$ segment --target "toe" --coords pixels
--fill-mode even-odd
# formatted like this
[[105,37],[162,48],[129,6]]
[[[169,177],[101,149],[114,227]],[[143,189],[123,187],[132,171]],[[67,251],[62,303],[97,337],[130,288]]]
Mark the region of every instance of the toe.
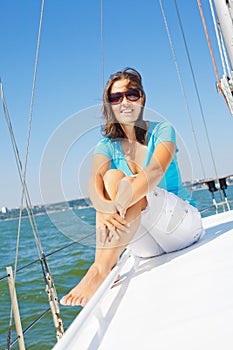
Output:
[[60,304],[63,305],[67,305],[67,301],[65,296],[63,296],[60,300]]
[[88,300],[88,299],[84,297],[83,299],[82,297],[81,304],[79,304],[83,307],[87,304]]
[[68,306],[72,305],[72,296],[68,294],[68,295],[63,296],[60,301],[60,304],[64,305],[68,305]]

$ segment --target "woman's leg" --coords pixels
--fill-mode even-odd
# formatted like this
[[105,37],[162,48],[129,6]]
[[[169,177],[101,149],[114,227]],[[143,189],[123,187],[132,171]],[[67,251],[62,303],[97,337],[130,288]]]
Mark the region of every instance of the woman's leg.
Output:
[[[201,215],[196,208],[174,194],[159,188],[155,188],[148,196],[148,201],[150,210],[146,211],[142,216],[141,225],[149,232],[151,237],[155,240],[164,251],[166,254],[174,251],[180,250],[193,244],[203,235],[203,231]],[[160,208],[160,210],[156,212],[155,208]]]
[[[141,212],[145,205],[145,199],[143,199],[128,209],[125,216],[126,221],[130,224],[129,231],[128,233],[122,231],[118,231],[118,239],[113,239],[110,241],[106,240],[104,247],[97,243],[96,248],[95,261],[79,284],[75,287],[65,296],[61,300],[62,305],[80,305],[84,306],[92,296],[110,272],[119,259],[119,257],[129,242],[133,237],[139,226],[140,222]],[[104,181],[106,192],[110,199],[114,200],[117,193],[117,188],[119,183],[125,176],[120,170],[110,170],[106,174]],[[96,212],[96,227],[98,228],[101,219],[102,213]],[[101,234],[97,228],[96,232],[97,238],[97,242],[101,241],[99,235]]]

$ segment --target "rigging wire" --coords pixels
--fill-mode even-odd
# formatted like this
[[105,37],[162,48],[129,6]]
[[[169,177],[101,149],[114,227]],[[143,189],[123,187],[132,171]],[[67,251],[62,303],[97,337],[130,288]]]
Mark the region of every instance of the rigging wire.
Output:
[[[35,90],[36,76],[38,63],[38,59],[40,43],[40,37],[42,25],[43,12],[44,8],[44,0],[42,0],[42,4],[41,9],[39,30],[37,46],[36,53],[36,57],[34,71],[32,93],[30,107],[28,127],[28,132],[26,150],[26,155],[24,167],[24,171],[23,169],[19,151],[17,145],[14,135],[13,130],[8,111],[4,95],[3,88],[1,82],[1,95],[3,106],[4,113],[7,123],[13,145],[14,152],[16,159],[17,166],[20,177],[22,188],[20,210],[18,226],[18,230],[16,243],[16,247],[14,269],[13,277],[15,285],[16,277],[16,273],[18,261],[19,245],[20,240],[21,226],[24,197],[26,200],[26,205],[28,213],[29,221],[30,221],[34,236],[38,253],[43,252],[42,246],[34,217],[31,208],[31,204],[29,195],[26,184],[26,173],[29,150],[30,135],[31,131],[32,117]],[[13,306],[11,305],[9,321],[8,347],[9,347],[10,335],[12,326],[13,314]]]
[[[48,309],[47,309],[39,316],[33,321],[23,330],[23,334],[25,334],[34,326],[50,311],[51,311],[49,307]],[[10,345],[10,348],[15,344],[18,340],[19,336],[18,336],[13,340],[11,341],[9,345]],[[7,348],[4,349],[7,350],[9,349],[9,347]]]
[[213,154],[213,152],[210,140],[208,131],[205,117],[202,105],[198,87],[191,60],[187,43],[185,36],[181,18],[177,4],[176,0],[174,0],[174,2],[178,19],[179,24],[181,31],[185,47],[185,49],[190,68],[192,77],[193,79],[195,90],[197,97],[200,110],[204,127],[210,153],[213,165],[216,178],[218,178],[217,170],[216,165]]
[[[28,128],[24,169],[23,169],[19,151],[16,142],[5,99],[2,84],[0,86],[0,90],[4,113],[7,123],[9,129],[17,166],[22,186],[21,200],[16,247],[14,270],[13,278],[15,285],[18,259],[19,245],[23,207],[24,199],[25,201],[29,219],[35,239],[36,245],[40,259],[43,273],[46,285],[46,290],[48,297],[51,311],[53,316],[53,320],[56,331],[56,335],[57,339],[60,339],[64,332],[62,320],[61,320],[56,290],[53,281],[42,246],[33,212],[29,194],[27,189],[26,180],[27,166],[29,151],[29,147],[31,131],[32,119],[34,102],[37,71],[39,54],[41,33],[44,8],[44,0],[42,0],[41,5],[40,20],[38,34],[36,53],[34,68],[33,80],[29,115]],[[13,305],[11,305],[8,336],[7,347],[9,348],[10,344],[13,314]]]
[[[12,125],[6,103],[3,89],[2,82],[0,82],[0,93],[3,106],[4,115],[6,120],[9,131],[15,157],[17,167],[21,183],[25,193],[26,199],[26,207],[28,215],[29,221],[31,225],[35,240],[37,250],[39,255],[41,247],[41,243],[35,231],[34,223],[34,219],[31,215],[31,206],[29,206],[30,199],[26,183],[25,181],[23,182],[22,168],[22,164],[18,147],[15,138],[13,130]],[[20,210],[20,215],[19,219],[17,237],[16,246],[15,259],[13,279],[15,284],[16,277],[16,273],[18,260],[19,244],[21,229],[21,222],[22,210]],[[11,336],[12,332],[13,311],[13,307],[11,304],[9,320],[9,325],[7,341],[7,348],[10,349]]]
[[[95,231],[83,237],[77,241],[74,241],[56,250],[46,254],[43,258],[40,258],[33,261],[17,269],[17,273],[31,266],[36,263],[40,262],[42,263],[42,259],[44,258],[45,259],[66,249],[70,247],[75,244],[79,244],[86,239],[87,239],[95,235]],[[37,323],[50,311],[51,311],[51,308],[49,308],[45,311],[25,329],[23,330],[23,334],[25,334]],[[4,349],[6,350],[10,349],[17,341],[19,337],[17,337],[13,340],[11,342],[12,324],[9,328],[8,335],[8,340],[7,347]],[[43,274],[45,280],[46,270],[45,272],[44,267],[41,263]],[[1,281],[8,278],[8,276],[7,275],[0,277],[0,281]]]
[[[41,7],[39,26],[37,42],[35,61],[34,67],[33,82],[32,86],[31,99],[29,112],[28,129],[27,137],[26,150],[25,160],[23,174],[23,180],[21,198],[20,212],[19,219],[19,236],[20,234],[20,229],[22,217],[23,204],[25,196],[26,184],[27,163],[28,163],[29,148],[31,132],[32,120],[33,115],[33,111],[35,92],[37,73],[38,63],[40,44],[43,17],[44,9],[44,0],[42,0]],[[37,221],[33,220],[33,225],[34,225],[37,236],[38,237],[39,236],[39,232],[37,228],[36,222]],[[15,263],[14,275],[14,277],[16,273],[17,263],[17,259]],[[43,253],[43,249],[40,241],[40,252]],[[34,218],[33,212],[32,214],[32,218]],[[30,202],[30,207],[32,207]],[[18,245],[17,244],[17,249],[18,249]]]
[[[76,244],[79,244],[86,239],[87,239],[95,235],[95,230],[94,232],[89,234],[85,236],[79,240],[78,241],[74,241],[66,245],[51,252],[46,254],[45,257],[46,258],[47,258],[55,254],[59,253],[59,252],[68,248]],[[41,260],[41,258],[39,258],[35,260],[25,265],[24,265],[17,269],[17,273],[31,266],[36,263],[40,262]],[[7,275],[3,275],[5,276],[0,277],[0,281],[5,279],[9,276]]]
[[[182,22],[178,7],[177,2],[178,1],[174,0],[174,2],[178,19],[185,47],[185,49],[189,64],[192,76],[196,94],[201,114],[205,132],[209,149],[210,154],[214,170],[215,176],[218,182],[219,182],[218,177],[219,179],[216,164],[214,157],[212,146],[211,144],[207,126],[205,117],[199,92],[198,87],[191,60],[187,43],[185,36]],[[219,188],[220,198],[221,196],[221,201],[223,201],[221,190]]]
[[208,143],[209,149],[211,156],[213,164],[216,177],[217,179],[218,177],[217,170],[215,161],[211,144],[208,131],[205,117],[203,109],[199,92],[196,79],[193,68],[191,60],[187,43],[185,36],[181,19],[179,11],[176,0],[174,0],[176,10],[182,35],[188,60],[191,72],[193,79],[194,84],[196,93],[198,99],[199,107],[200,109],[203,122]]
[[104,77],[105,64],[104,59],[105,59],[104,46],[104,39],[103,22],[103,2],[104,1],[100,0],[100,25],[101,43],[101,50],[102,72],[102,88],[104,92],[104,86],[105,82]]
[[[26,154],[24,166],[23,170],[22,165],[18,148],[15,139],[12,126],[7,108],[3,91],[2,84],[1,85],[1,97],[2,97],[4,113],[8,124],[12,141],[14,152],[16,156],[16,160],[17,166],[20,176],[22,187],[21,201],[18,230],[16,254],[14,274],[14,279],[15,281],[17,271],[18,253],[21,223],[24,198],[26,201],[26,205],[28,213],[28,216],[31,220],[31,224],[37,244],[38,252],[40,259],[38,259],[41,263],[43,273],[45,281],[48,285],[48,280],[52,281],[51,280],[51,276],[48,265],[46,261],[46,255],[44,254],[42,246],[38,236],[39,236],[35,221],[33,221],[34,217],[32,212],[30,213],[31,208],[32,208],[27,188],[26,181],[27,166],[29,151],[29,147],[31,131],[32,119],[34,102],[37,71],[39,54],[41,33],[43,16],[44,8],[44,0],[42,0],[39,29],[38,34],[36,53],[34,69],[33,82],[32,88],[30,108],[28,125],[28,129],[26,149]],[[102,54],[102,68],[103,86],[104,84],[104,44],[103,29],[102,0],[101,3],[100,9],[101,13],[101,32]],[[49,286],[47,285],[47,293],[50,295],[51,289],[55,289],[53,283],[49,283]],[[11,308],[10,327],[11,329],[12,323],[12,310]],[[77,243],[73,241],[69,246],[75,243]],[[58,250],[59,251],[66,248],[65,247]],[[56,252],[48,254],[51,255]],[[83,239],[88,237],[88,236],[84,237]],[[10,341],[8,338],[8,343]]]
[[[23,175],[23,182],[21,198],[20,215],[19,226],[21,223],[22,217],[23,203],[25,195],[26,179],[27,167],[29,151],[30,138],[31,134],[32,119],[34,102],[35,92],[37,73],[38,63],[39,53],[41,38],[42,23],[44,10],[44,0],[42,0],[41,7],[40,18],[38,34],[37,42],[36,53],[34,68],[33,82],[32,87],[31,98],[29,114],[28,129],[25,160]],[[42,245],[40,241],[40,249],[42,253],[43,251]],[[38,232],[37,226],[36,228],[37,236],[39,235],[39,230]],[[36,226],[36,222],[34,220],[34,225]],[[16,272],[16,268],[15,266],[15,270]],[[33,214],[32,217],[34,217]]]
[[7,106],[4,92],[2,83],[0,80],[0,92],[3,108],[4,115],[8,128],[15,158],[18,172],[20,180],[22,186],[24,185],[25,189],[25,194],[26,208],[28,215],[29,220],[32,228],[35,240],[38,253],[39,256],[41,250],[42,251],[43,251],[42,247],[41,242],[37,233],[37,229],[34,218],[32,215],[32,207],[30,197],[27,186],[26,182],[24,183],[23,182],[23,176],[22,163],[19,150],[17,144],[14,134],[14,133],[10,117]]
[[168,38],[174,61],[179,81],[182,93],[185,103],[186,108],[192,131],[197,152],[199,159],[203,175],[204,179],[206,177],[205,175],[205,171],[203,163],[199,146],[192,118],[184,87],[184,86],[180,71],[176,55],[171,36],[166,16],[162,2],[162,0],[160,0],[160,6],[163,17],[164,22]]

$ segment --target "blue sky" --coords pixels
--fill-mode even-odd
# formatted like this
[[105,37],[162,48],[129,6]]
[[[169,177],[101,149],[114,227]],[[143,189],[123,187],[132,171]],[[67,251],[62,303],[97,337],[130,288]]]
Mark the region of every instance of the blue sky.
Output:
[[[92,149],[99,136],[100,113],[98,106],[101,102],[102,90],[102,58],[100,24],[100,0],[75,1],[50,0],[45,3],[35,98],[27,174],[27,182],[33,204],[71,199],[85,195],[85,188],[87,181]],[[111,73],[128,66],[138,69],[142,73],[147,99],[148,116],[157,114],[162,118],[169,120],[174,126],[182,143],[181,147],[193,171],[184,172],[184,177],[203,178],[191,128],[179,83],[158,0],[103,1],[104,59],[104,77],[105,83]],[[0,73],[17,143],[24,161],[25,151],[37,37],[41,4],[39,0],[32,1],[28,0],[14,1],[9,0],[0,2],[1,19],[0,23],[1,39]],[[233,121],[222,97],[216,90],[216,80],[198,9],[197,0],[181,1],[177,1],[182,20],[201,99],[219,176],[233,174],[232,150],[233,146]],[[206,177],[215,176],[199,107],[185,51],[173,1],[164,0],[163,2],[189,106],[201,152]],[[1,107],[0,114],[0,155],[1,169],[0,192],[0,206],[19,207],[21,190],[8,132]],[[202,3],[220,73],[222,74],[208,2],[203,0]],[[72,123],[74,114],[79,137],[64,141],[74,129]],[[48,160],[45,153],[51,150],[49,145],[53,145],[53,152]],[[59,183],[61,191],[56,191],[55,183]],[[61,135],[61,141],[57,140],[56,135]],[[184,169],[188,167],[185,159]],[[63,129],[68,135],[63,136]],[[59,163],[61,168],[57,174]]]

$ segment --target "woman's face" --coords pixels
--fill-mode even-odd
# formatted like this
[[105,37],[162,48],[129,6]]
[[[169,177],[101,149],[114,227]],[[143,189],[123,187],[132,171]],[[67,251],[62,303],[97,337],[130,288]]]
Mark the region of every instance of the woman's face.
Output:
[[[117,121],[121,124],[134,124],[138,119],[142,111],[143,105],[143,98],[140,93],[140,97],[135,96],[127,98],[127,96],[123,95],[122,101],[118,103],[114,104],[115,103],[111,103],[111,107],[115,117]],[[130,86],[129,88],[130,82],[128,79],[121,79],[123,80],[118,80],[114,82],[110,90],[110,95],[113,94],[117,93],[126,92],[134,88]],[[134,93],[133,89],[131,93]]]

